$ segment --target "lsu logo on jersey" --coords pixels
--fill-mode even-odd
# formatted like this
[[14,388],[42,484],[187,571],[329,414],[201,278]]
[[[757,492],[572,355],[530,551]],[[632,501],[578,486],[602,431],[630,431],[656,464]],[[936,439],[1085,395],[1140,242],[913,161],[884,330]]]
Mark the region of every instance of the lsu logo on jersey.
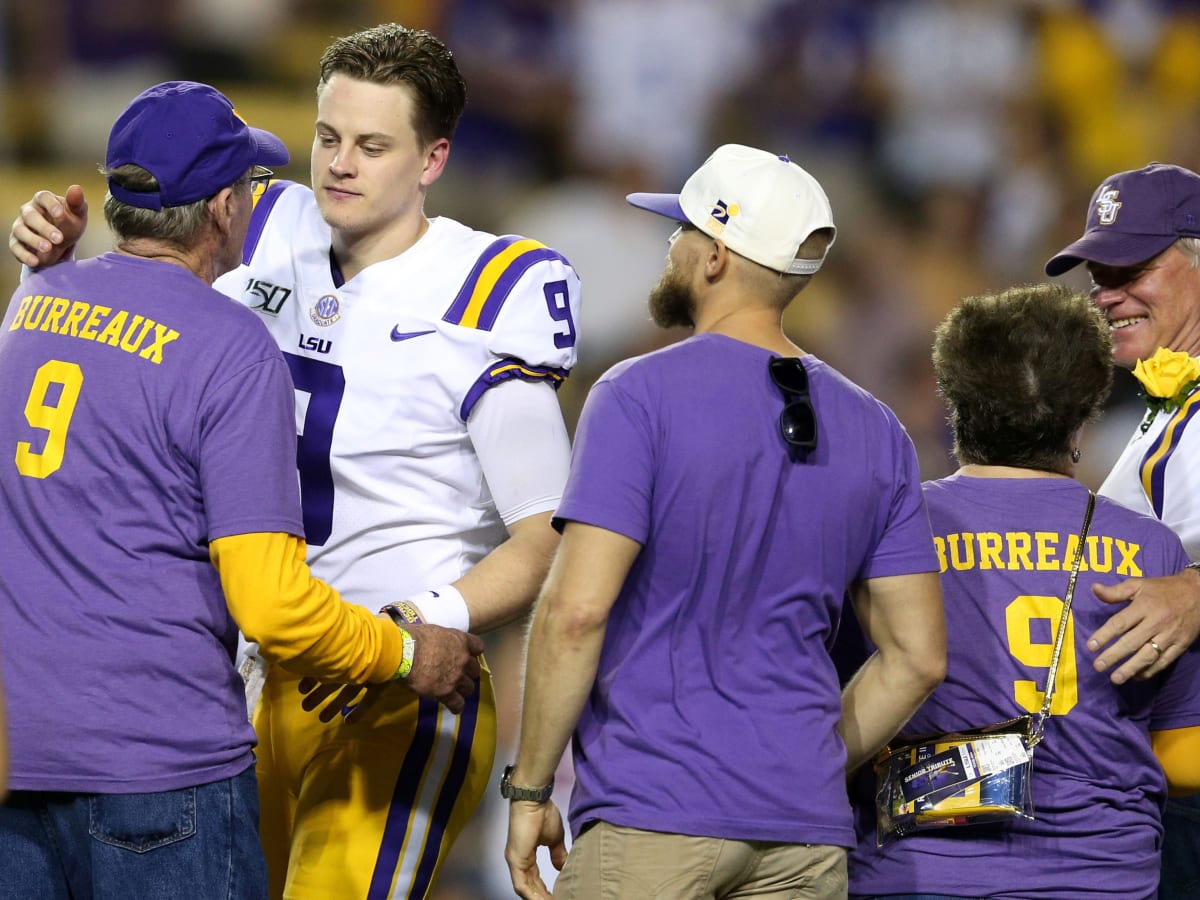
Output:
[[333,294],[326,294],[321,297],[309,312],[310,319],[319,326],[324,327],[331,325],[340,319],[340,304],[337,296]]
[[251,278],[246,284],[245,293],[257,298],[253,303],[247,304],[251,309],[258,310],[271,315],[278,315],[292,292],[291,288],[278,286],[264,280]]
[[1105,225],[1111,225],[1115,223],[1119,210],[1123,204],[1117,200],[1120,191],[1113,189],[1102,190],[1096,202],[1096,210],[1099,223]]
[[308,336],[301,334],[298,339],[297,345],[299,349],[310,351],[323,354],[328,354],[332,347],[332,340]]
[[728,204],[722,200],[718,200],[711,210],[705,229],[715,236],[722,234],[731,217],[738,215],[741,208],[736,204]]

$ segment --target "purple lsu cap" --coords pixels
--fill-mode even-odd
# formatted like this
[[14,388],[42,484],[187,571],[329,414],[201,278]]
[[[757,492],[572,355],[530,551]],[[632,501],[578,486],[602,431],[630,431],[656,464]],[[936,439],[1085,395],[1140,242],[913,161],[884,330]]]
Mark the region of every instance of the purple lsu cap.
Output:
[[1182,167],[1154,162],[1141,169],[1122,172],[1107,178],[1092,195],[1084,235],[1046,262],[1045,273],[1051,276],[1062,275],[1083,261],[1115,267],[1131,266],[1153,258],[1171,245],[1180,237],[1200,237],[1200,175]]
[[160,83],[137,96],[114,123],[107,146],[106,165],[108,171],[129,163],[144,168],[158,180],[159,191],[133,191],[107,180],[112,197],[137,208],[156,209],[185,205],[206,198],[235,183],[252,165],[281,165],[289,162],[289,154],[281,139],[266,131],[249,127],[236,112],[230,100],[213,87],[185,80]]

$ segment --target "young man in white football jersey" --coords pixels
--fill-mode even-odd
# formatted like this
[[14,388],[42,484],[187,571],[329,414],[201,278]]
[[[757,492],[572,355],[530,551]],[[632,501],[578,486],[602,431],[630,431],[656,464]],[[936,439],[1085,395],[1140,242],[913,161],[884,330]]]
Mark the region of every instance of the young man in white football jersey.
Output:
[[[309,558],[314,574],[334,584],[346,598],[376,609],[403,595],[392,614],[481,633],[518,619],[531,607],[558,540],[549,522],[566,477],[569,441],[554,389],[574,365],[580,291],[578,277],[563,256],[536,241],[477,232],[445,217],[426,219],[424,195],[443,172],[466,90],[449,50],[431,34],[388,23],[336,40],[322,56],[310,188],[274,181],[257,202],[240,267],[215,285],[259,313],[287,357],[296,389],[299,469]],[[348,717],[337,714],[348,691],[317,715],[309,711],[332,696],[325,686],[303,698],[296,676],[276,667],[268,673],[256,717],[263,835],[275,898],[424,898],[450,846],[478,803],[493,767],[496,707],[486,665],[480,685],[458,716],[399,687],[381,693]],[[27,265],[46,265],[71,252],[87,221],[82,189],[73,185],[64,196],[39,191],[14,225],[9,247]]]

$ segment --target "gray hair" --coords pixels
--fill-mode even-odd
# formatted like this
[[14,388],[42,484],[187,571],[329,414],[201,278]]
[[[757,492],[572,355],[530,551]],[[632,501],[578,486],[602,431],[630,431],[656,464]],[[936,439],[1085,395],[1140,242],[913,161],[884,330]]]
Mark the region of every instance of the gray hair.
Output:
[[[175,207],[164,207],[158,210],[141,208],[126,203],[107,193],[104,206],[104,218],[119,242],[143,238],[162,241],[183,247],[191,246],[201,237],[211,218],[206,199]],[[136,191],[152,191],[158,189],[158,182],[151,173],[139,166],[129,164],[110,169],[101,169],[101,173],[127,190]],[[244,175],[234,185],[249,181]]]
[[1174,245],[1188,258],[1190,267],[1194,269],[1200,267],[1200,238],[1192,237],[1179,237]]

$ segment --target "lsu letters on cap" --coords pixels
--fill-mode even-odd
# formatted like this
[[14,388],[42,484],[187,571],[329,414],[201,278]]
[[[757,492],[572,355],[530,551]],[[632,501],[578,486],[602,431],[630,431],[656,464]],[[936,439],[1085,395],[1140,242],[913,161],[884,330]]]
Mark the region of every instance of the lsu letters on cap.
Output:
[[1084,261],[1115,267],[1132,266],[1155,257],[1181,237],[1200,237],[1200,175],[1182,167],[1154,162],[1141,169],[1122,172],[1105,179],[1092,196],[1083,236],[1066,247],[1045,264],[1045,273],[1051,276],[1061,275]]

